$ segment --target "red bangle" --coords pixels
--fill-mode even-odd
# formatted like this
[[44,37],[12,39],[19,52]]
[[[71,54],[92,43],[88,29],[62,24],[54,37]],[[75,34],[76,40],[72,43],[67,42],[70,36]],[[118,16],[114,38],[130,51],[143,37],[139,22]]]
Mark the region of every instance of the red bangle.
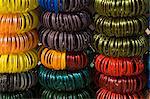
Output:
[[100,74],[96,75],[97,76],[99,76],[99,81],[98,79],[99,83],[99,86],[107,89],[113,92],[118,93],[132,93],[141,91],[145,86],[147,81],[146,79],[146,75],[143,73],[139,75],[135,76],[127,77],[116,77],[118,78],[110,76],[107,76],[103,74],[98,73]]
[[144,94],[141,92],[136,93],[132,94],[127,94],[129,93],[125,94],[120,94],[114,93],[106,89],[102,88],[98,90],[96,94],[96,99],[144,99]]
[[96,57],[95,62],[95,66],[96,70],[100,72],[106,74],[104,75],[115,76],[126,76],[137,75],[143,72],[144,68],[144,65],[142,59],[139,57],[124,58],[120,58],[108,57],[101,54],[100,55]]

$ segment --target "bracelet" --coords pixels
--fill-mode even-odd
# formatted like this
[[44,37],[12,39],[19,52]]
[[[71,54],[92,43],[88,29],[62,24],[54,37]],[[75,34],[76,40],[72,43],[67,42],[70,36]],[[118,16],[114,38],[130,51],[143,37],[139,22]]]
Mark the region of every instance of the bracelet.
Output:
[[98,52],[102,53],[107,56],[120,57],[125,57],[138,56],[142,56],[148,49],[148,43],[146,38],[144,37],[146,36],[133,37],[132,39],[131,37],[125,38],[112,37],[108,37],[102,34],[95,34],[94,37],[94,46]]
[[18,34],[26,32],[31,30],[37,27],[38,23],[38,16],[32,11],[29,12],[21,13],[10,14],[12,13],[8,14],[0,14],[0,35],[9,34]]
[[83,30],[89,26],[91,22],[90,17],[90,16],[87,12],[83,11],[85,12],[79,12],[75,14],[71,14],[59,13],[58,14],[50,12],[46,11],[48,12],[43,13],[42,18],[41,16],[42,23],[45,27],[56,30],[57,31],[78,31]]
[[95,0],[95,6],[96,12],[97,12],[102,15],[107,16],[112,16],[114,17],[119,16],[123,17],[124,16],[134,16],[138,15],[145,14],[148,9],[147,8],[148,4],[147,0],[135,0],[137,1],[131,0],[124,0],[126,1],[122,0],[123,1],[116,0],[112,1],[108,0],[102,1],[104,0]]
[[113,92],[118,93],[133,93],[141,91],[143,88],[144,90],[145,84],[146,86],[147,80],[146,76],[143,72],[142,74],[134,76],[126,77],[128,76],[120,77],[115,78],[117,77],[107,76],[103,74],[102,74],[95,75],[99,77],[98,83],[99,81],[99,85],[101,88],[105,88]]
[[87,55],[83,52],[61,52],[54,50],[50,50],[47,48],[46,48],[42,51],[41,58],[41,63],[46,67],[50,69],[59,70],[66,70],[73,71],[82,69],[86,67],[88,62]]
[[40,66],[38,74],[38,76],[40,84],[46,88],[48,88],[52,90],[63,91],[73,91],[75,90],[84,88],[88,86],[89,85],[91,80],[90,79],[90,74],[88,73],[90,73],[88,69],[87,68],[80,71],[74,73],[67,71],[60,71],[48,70],[50,69],[45,68],[42,66]]
[[121,58],[123,57],[121,57],[117,58],[104,56],[105,55],[100,54],[100,55],[96,57],[95,62],[95,66],[96,70],[106,75],[113,76],[128,76],[137,75],[143,72],[144,68],[144,64],[141,58],[139,57]]
[[96,31],[99,33],[102,33],[108,36],[118,36],[116,37],[133,36],[142,35],[144,34],[147,27],[148,21],[146,17],[147,16],[142,15],[141,16],[133,17],[119,17],[121,18],[115,17],[117,18],[112,17],[98,16],[95,20]]
[[1,68],[0,69],[0,73],[17,73],[24,72],[36,67],[37,63],[38,63],[37,52],[34,50],[30,50],[32,51],[28,51],[23,53],[23,52],[16,54],[6,54],[0,55],[0,61],[1,59],[0,64]]
[[87,7],[85,6],[88,6],[90,2],[90,0],[37,0],[39,1],[39,5],[45,9],[51,12],[57,12],[55,13],[62,12],[72,12],[79,11],[85,8]]
[[9,35],[0,35],[0,46],[1,44],[0,50],[0,54],[10,54],[14,53],[23,52],[27,51],[36,47],[38,43],[38,34],[36,30],[32,30],[32,31],[27,32],[23,34]]
[[88,47],[89,42],[90,43],[92,35],[91,37],[91,35],[90,31],[82,31],[73,33],[71,32],[64,32],[54,31],[50,29],[42,27],[41,26],[39,33],[40,33],[41,41],[43,44],[45,46],[51,49],[62,51],[80,51]]
[[22,73],[18,73],[6,74],[0,74],[0,92],[4,92],[8,91],[6,92],[22,91],[27,90],[29,89],[37,83],[37,71],[33,70],[30,71]]
[[117,93],[113,93],[113,92],[103,88],[102,88],[98,90],[96,94],[96,99],[145,99],[144,96],[145,95],[141,92],[131,94],[127,93],[125,94],[119,93],[121,94]]

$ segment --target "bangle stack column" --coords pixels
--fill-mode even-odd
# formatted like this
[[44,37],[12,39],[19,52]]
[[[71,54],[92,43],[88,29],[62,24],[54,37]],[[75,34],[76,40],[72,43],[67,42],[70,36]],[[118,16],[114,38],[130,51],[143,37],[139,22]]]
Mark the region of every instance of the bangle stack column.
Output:
[[82,9],[84,9],[89,5],[90,1],[91,0],[39,0],[39,3],[41,7],[45,10],[41,16],[41,22],[42,26],[39,29],[40,36],[40,40],[42,44],[43,45],[39,51],[41,59],[42,64],[39,69],[39,81],[42,86],[46,88],[45,89],[41,94],[41,98],[46,99],[52,99],[57,98],[61,99],[66,98],[72,99],[76,98],[83,99],[91,98],[91,93],[87,89],[89,88],[85,88],[90,84],[90,75],[87,65],[88,67],[88,61],[86,53],[82,51],[89,46],[87,45],[90,43],[91,39],[91,32],[87,29],[90,23],[90,16],[87,12]]
[[144,15],[145,11],[146,13],[147,4],[146,0],[112,0],[114,1],[106,0],[95,0],[95,8],[98,13],[99,14],[95,16],[95,20],[96,32],[94,36],[94,46],[95,48],[100,54],[96,56],[95,61],[95,67],[98,72],[96,74],[96,79],[97,85],[101,88],[97,91],[96,95],[97,99],[113,99],[111,98],[120,99],[130,98],[133,99],[141,99],[145,98],[141,91],[145,87],[147,80],[144,70],[145,66],[144,66],[142,58],[143,54],[147,51],[148,44],[144,34],[147,27],[147,19]]
[[34,11],[38,6],[38,2],[35,0],[0,0],[0,67],[0,99],[17,99],[28,98],[32,98],[33,96],[32,92],[29,89],[35,85],[37,81],[37,72],[34,68],[36,67],[38,60],[37,56],[37,52],[33,49],[37,46],[38,40],[38,36],[36,28],[38,24],[38,18]]

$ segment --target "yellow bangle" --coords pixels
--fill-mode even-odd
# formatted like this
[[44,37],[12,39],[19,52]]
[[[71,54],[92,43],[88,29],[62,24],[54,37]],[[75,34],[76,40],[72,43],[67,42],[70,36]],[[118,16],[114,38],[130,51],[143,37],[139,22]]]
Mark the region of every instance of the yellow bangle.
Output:
[[16,54],[8,54],[0,55],[0,61],[1,59],[0,64],[1,68],[0,69],[0,73],[16,73],[25,72],[34,68],[35,68],[35,65],[36,67],[38,61],[37,52],[34,50],[30,50],[32,51],[28,51],[24,53],[23,52]]
[[34,9],[38,7],[38,0],[0,0],[0,13],[17,13],[29,11]]

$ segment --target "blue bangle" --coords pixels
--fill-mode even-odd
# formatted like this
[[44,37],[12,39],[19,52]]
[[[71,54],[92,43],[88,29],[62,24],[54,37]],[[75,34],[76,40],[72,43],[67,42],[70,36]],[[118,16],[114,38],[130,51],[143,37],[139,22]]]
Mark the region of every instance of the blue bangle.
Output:
[[56,0],[54,0],[54,9],[57,14],[58,12],[58,1]]

